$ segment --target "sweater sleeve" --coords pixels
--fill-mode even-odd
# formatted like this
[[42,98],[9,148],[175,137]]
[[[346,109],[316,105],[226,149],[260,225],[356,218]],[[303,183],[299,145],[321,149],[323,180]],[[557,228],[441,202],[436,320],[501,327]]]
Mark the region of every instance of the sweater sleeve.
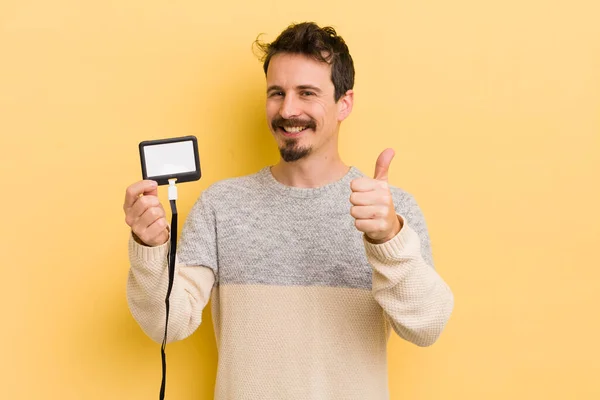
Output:
[[[211,292],[217,278],[216,233],[216,222],[214,213],[208,203],[205,196],[201,196],[192,209],[183,227],[181,237],[177,249],[174,280],[170,298],[169,324],[167,341],[171,342],[184,339],[192,334],[200,325],[203,310],[210,298]],[[129,235],[129,254],[130,266],[127,284],[127,295],[128,305],[132,315],[145,333],[156,342],[161,343],[164,335],[166,305],[165,300],[168,284],[168,257],[169,241],[161,246],[149,247],[139,244]]]
[[[450,317],[454,306],[454,296],[448,285],[422,255],[422,249],[429,249],[429,243],[423,244],[416,230],[411,225],[419,226],[418,230],[424,232],[424,221],[419,208],[413,203],[410,220],[401,215],[397,216],[403,220],[403,227],[393,239],[383,244],[372,244],[363,236],[367,258],[373,269],[372,276],[372,291],[375,299],[380,305],[395,332],[404,339],[422,347],[432,345],[439,337]],[[424,240],[429,240],[425,233]]]
[[[130,266],[127,285],[127,295],[128,305],[132,315],[141,328],[150,338],[158,343],[162,342],[164,335],[166,305],[165,300],[168,283],[167,255],[169,242],[161,246],[155,247],[147,247],[139,244],[130,236],[129,243],[129,250]],[[210,268],[199,266],[190,266],[182,265],[176,256],[175,274],[170,299],[169,325],[167,341],[171,342],[184,339],[189,336],[197,329],[201,322],[202,311],[210,299],[210,294],[215,280],[213,272]]]

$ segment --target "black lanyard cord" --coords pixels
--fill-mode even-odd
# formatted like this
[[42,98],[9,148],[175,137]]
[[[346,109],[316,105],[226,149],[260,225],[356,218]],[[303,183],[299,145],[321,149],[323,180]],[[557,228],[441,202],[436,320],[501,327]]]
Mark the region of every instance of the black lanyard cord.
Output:
[[169,299],[172,289],[175,271],[176,248],[177,238],[177,213],[176,200],[170,200],[170,204],[172,213],[170,235],[170,249],[168,255],[169,262],[168,269],[168,287],[165,300],[166,310],[165,332],[161,348],[162,370],[162,380],[159,399],[164,400],[166,385],[166,356],[165,349],[167,341],[167,336],[169,317],[169,312],[170,306]]

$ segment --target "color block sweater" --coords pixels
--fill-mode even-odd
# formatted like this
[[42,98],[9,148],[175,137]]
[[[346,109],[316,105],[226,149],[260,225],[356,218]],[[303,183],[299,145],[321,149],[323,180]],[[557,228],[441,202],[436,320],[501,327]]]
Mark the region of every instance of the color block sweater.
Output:
[[[300,188],[285,186],[274,179],[268,166],[252,175],[224,180],[211,185],[197,200],[186,219],[178,246],[175,280],[171,296],[168,341],[182,340],[192,334],[201,322],[203,309],[210,299],[218,353],[218,365],[215,400],[307,400],[318,399],[379,400],[388,399],[386,344],[392,329],[402,338],[419,346],[430,346],[439,337],[452,312],[454,300],[451,290],[434,268],[427,229],[422,213],[413,196],[399,188],[390,186],[397,214],[404,222],[400,233],[385,244],[371,244],[356,228],[350,212],[350,181],[365,175],[354,167],[340,180],[319,188]],[[167,286],[167,244],[150,248],[129,239],[130,270],[127,285],[127,298],[132,315],[146,334],[160,344],[164,334],[165,310],[164,298]]]

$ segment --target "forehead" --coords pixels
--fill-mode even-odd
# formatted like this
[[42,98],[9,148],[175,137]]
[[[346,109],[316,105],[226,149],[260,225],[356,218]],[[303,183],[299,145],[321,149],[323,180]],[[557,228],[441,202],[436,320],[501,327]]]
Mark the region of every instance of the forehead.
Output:
[[331,67],[329,64],[315,60],[303,54],[297,54],[281,53],[272,57],[269,63],[266,77],[268,85],[277,85],[283,87],[292,87],[309,84],[317,86],[325,90],[329,88],[333,89],[333,84],[331,80]]

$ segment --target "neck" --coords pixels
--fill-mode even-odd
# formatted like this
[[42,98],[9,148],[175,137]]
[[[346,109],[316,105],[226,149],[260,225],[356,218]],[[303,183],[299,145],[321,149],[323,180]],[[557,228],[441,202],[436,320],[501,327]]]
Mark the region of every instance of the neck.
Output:
[[339,180],[348,173],[350,167],[345,165],[337,152],[335,154],[323,155],[312,154],[303,159],[292,162],[286,162],[282,160],[270,169],[274,178],[281,183],[288,186],[304,188],[316,188],[321,187]]

